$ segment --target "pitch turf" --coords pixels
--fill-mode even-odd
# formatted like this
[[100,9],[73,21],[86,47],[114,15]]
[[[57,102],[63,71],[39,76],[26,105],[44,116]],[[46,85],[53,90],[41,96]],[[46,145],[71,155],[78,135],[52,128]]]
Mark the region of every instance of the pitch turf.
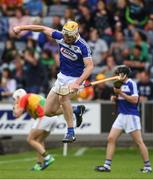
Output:
[[[139,170],[143,165],[139,154],[136,149],[118,149],[115,156],[113,160],[112,171],[111,173],[104,173],[94,172],[94,166],[102,164],[105,156],[105,150],[100,148],[87,148],[85,152],[83,148],[84,154],[76,156],[76,152],[79,150],[81,153],[80,148],[69,148],[68,154],[67,158],[62,156],[62,149],[52,149],[51,151],[55,156],[56,161],[49,167],[45,170],[40,172],[34,172],[29,169],[33,166],[35,161],[34,157],[36,153],[32,152],[22,153],[10,155],[6,155],[0,156],[0,178],[3,179],[7,178],[8,179],[31,179],[60,179],[60,178],[67,179],[107,179],[114,178],[120,179],[118,178],[135,179],[153,179],[153,174],[140,174]],[[153,149],[150,150],[150,156],[153,164]]]

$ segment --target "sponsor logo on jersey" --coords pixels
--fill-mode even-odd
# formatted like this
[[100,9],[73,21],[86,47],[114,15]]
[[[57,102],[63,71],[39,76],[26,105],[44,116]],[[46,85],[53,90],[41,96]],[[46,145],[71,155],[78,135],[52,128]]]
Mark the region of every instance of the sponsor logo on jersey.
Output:
[[60,50],[62,54],[62,55],[71,60],[74,61],[78,59],[77,55],[75,54],[71,51],[67,49],[62,47]]

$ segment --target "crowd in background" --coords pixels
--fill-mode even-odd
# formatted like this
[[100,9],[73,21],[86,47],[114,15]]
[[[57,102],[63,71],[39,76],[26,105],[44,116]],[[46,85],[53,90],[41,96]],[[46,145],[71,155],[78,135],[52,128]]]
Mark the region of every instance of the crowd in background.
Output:
[[[80,34],[87,42],[92,52],[93,61],[95,66],[93,73],[85,83],[89,83],[90,81],[99,80],[113,75],[113,71],[116,65],[124,64],[130,67],[132,71],[131,77],[135,79],[138,85],[141,101],[152,100],[153,98],[153,36],[153,0],[0,0],[0,100],[9,99],[16,88],[24,88],[29,92],[47,94],[55,81],[58,72],[59,62],[58,45],[49,37],[40,32],[33,32],[23,31],[19,37],[17,37],[12,30],[12,27],[19,25],[36,24],[48,26],[61,31],[63,24],[69,20],[74,20],[78,22]],[[75,97],[78,101],[87,100],[109,100],[113,92],[112,83],[98,84],[96,87],[89,87],[81,91],[77,97]]]

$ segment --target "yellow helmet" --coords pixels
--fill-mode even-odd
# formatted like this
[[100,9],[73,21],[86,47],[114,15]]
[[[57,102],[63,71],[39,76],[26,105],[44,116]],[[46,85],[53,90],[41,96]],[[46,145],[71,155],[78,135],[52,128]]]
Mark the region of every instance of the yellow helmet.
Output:
[[78,33],[78,28],[79,26],[77,25],[79,24],[74,21],[68,21],[68,22],[64,24],[62,31],[63,35],[66,35],[76,37]]

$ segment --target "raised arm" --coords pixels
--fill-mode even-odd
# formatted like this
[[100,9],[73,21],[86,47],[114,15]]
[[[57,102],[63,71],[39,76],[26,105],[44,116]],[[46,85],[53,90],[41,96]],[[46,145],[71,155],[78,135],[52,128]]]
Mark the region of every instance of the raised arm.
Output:
[[51,33],[55,31],[55,30],[51,28],[45,26],[37,25],[25,25],[21,26],[15,26],[13,29],[14,32],[18,35],[19,35],[21,31],[30,30],[28,31],[42,32],[46,34],[47,36],[51,36],[53,34]]

